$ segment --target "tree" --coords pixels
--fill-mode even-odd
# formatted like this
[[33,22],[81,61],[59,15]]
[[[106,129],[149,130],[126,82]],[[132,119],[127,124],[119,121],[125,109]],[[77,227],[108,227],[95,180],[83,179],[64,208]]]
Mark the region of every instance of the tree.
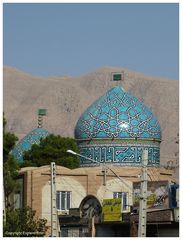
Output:
[[15,159],[11,156],[10,155],[4,163],[3,166],[3,171],[4,179],[3,177],[4,187],[5,203],[5,207],[8,208],[13,208],[10,203],[9,201],[9,197],[12,192],[17,190],[19,189],[19,185],[16,181],[16,179],[18,175],[19,166]]
[[3,162],[6,162],[8,158],[10,155],[11,150],[13,149],[16,143],[17,140],[18,142],[18,138],[15,135],[14,133],[6,132],[5,129],[7,122],[4,116],[4,113],[3,115]]
[[51,134],[44,139],[41,139],[39,145],[35,144],[33,144],[30,150],[25,152],[23,156],[24,161],[21,165],[21,167],[28,166],[41,166],[50,164],[51,162],[55,162],[57,166],[58,165],[59,165],[72,169],[79,167],[79,160],[77,156],[73,156],[68,153],[67,152],[68,149],[72,149],[73,151],[78,152],[79,151],[76,143],[74,139],[66,137],[62,137],[59,135],[55,135]]
[[44,236],[47,230],[47,229],[46,225],[47,221],[46,219],[38,219],[35,214],[37,213],[34,211],[29,207],[25,207],[25,208],[13,210],[13,211],[8,210],[6,214],[6,222],[4,226],[3,233],[4,237],[40,237]]
[[15,146],[16,142],[18,139],[13,133],[7,132],[5,131],[5,127],[7,122],[3,114],[3,181],[4,187],[5,203],[5,207],[7,208],[11,207],[9,201],[9,196],[12,192],[18,188],[18,185],[15,180],[18,175],[19,166],[17,162],[10,153],[14,146]]
[[46,225],[47,220],[43,219],[39,219],[35,217],[35,211],[28,207],[14,210],[14,203],[9,201],[10,194],[18,190],[20,186],[16,181],[19,174],[18,169],[19,171],[19,165],[18,163],[11,154],[11,151],[14,147],[18,138],[12,133],[5,131],[5,127],[7,122],[3,114],[3,174],[4,196],[5,203],[4,216],[4,221],[3,228],[4,236],[16,237],[23,236],[44,236],[47,228]]

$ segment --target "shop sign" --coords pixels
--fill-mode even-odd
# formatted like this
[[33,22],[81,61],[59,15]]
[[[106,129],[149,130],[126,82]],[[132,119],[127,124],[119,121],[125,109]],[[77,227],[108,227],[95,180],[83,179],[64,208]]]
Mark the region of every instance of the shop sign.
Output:
[[115,198],[113,199],[104,199],[103,202],[102,210],[103,216],[103,221],[105,222],[116,221],[120,221],[122,220],[122,216],[121,214],[122,210],[121,203],[121,198]]

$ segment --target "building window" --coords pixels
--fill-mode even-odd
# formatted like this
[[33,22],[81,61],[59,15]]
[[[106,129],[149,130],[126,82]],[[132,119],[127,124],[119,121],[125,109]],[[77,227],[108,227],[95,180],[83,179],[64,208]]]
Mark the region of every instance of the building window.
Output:
[[57,198],[56,196],[57,208],[59,210],[69,210],[71,206],[71,192],[67,191],[57,191]]
[[113,194],[113,198],[120,198],[122,199],[121,203],[122,201],[122,211],[124,211],[128,210],[128,192],[114,192]]
[[14,206],[14,209],[18,209],[23,208],[24,202],[24,195],[23,197],[24,193],[23,191],[24,185],[24,181],[23,177],[21,177],[15,180],[18,186],[18,190],[15,191],[12,195],[12,196],[11,200]]
[[14,209],[18,209],[22,208],[22,193],[20,192],[15,192],[14,195]]

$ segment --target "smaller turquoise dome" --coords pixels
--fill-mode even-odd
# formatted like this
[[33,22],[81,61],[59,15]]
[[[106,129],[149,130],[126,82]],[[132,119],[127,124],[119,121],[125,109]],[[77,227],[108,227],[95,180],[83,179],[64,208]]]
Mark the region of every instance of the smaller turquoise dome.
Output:
[[14,148],[11,153],[17,161],[22,162],[23,160],[23,153],[26,151],[30,150],[32,145],[35,144],[39,144],[41,139],[46,137],[50,134],[49,133],[46,129],[42,128],[38,128],[34,129],[29,133],[21,140],[18,143]]

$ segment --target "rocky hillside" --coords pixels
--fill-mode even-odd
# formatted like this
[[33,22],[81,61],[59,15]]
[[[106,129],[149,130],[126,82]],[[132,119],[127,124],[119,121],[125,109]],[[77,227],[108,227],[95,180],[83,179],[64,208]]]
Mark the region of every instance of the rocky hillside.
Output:
[[[74,133],[74,128],[77,121],[82,112],[95,100],[109,89],[117,84],[123,86],[126,91],[129,91],[143,101],[149,107],[159,120],[162,130],[161,157],[161,163],[165,163],[171,159],[176,164],[175,159],[178,159],[178,152],[177,135],[179,131],[179,120],[178,116],[179,110],[179,81],[147,76],[140,73],[134,72],[127,69],[110,67],[105,67],[98,70],[79,77],[60,76],[40,77],[32,76],[11,67],[5,66],[3,73],[4,80],[3,87],[4,94],[3,99],[5,117],[8,121],[7,130],[15,133],[20,139],[32,129],[37,127],[37,109],[42,108],[47,108],[47,115],[44,119],[44,126],[49,132],[60,135],[73,137]],[[121,82],[115,82],[111,81],[111,76],[112,72],[120,72],[124,70],[124,80]]]

